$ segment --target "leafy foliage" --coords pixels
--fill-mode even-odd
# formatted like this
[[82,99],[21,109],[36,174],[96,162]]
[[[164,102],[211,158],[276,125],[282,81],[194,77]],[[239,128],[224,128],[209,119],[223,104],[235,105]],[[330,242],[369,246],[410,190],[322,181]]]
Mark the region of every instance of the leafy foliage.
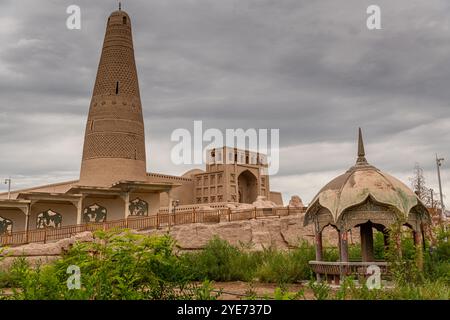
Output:
[[[169,236],[155,237],[149,237],[130,233],[106,232],[100,231],[95,234],[98,241],[93,242],[76,244],[63,258],[52,263],[34,268],[30,267],[25,259],[20,258],[15,261],[10,271],[13,286],[20,289],[14,291],[13,299],[170,299],[188,299],[195,298],[196,288],[192,287],[189,272],[174,253],[174,242]],[[79,266],[81,273],[81,290],[70,290],[67,285],[67,268],[72,265]]]
[[[305,299],[305,288],[310,290],[315,299],[449,299],[450,273],[450,246],[448,242],[449,234],[443,230],[438,230],[437,240],[431,251],[425,251],[424,262],[425,272],[420,271],[416,264],[416,251],[409,234],[402,233],[401,229],[394,226],[390,233],[391,240],[399,236],[403,254],[399,255],[398,241],[391,241],[389,249],[385,253],[382,233],[376,233],[374,243],[376,258],[386,257],[390,264],[393,282],[386,287],[370,290],[364,285],[360,286],[350,277],[346,277],[339,289],[333,289],[325,283],[320,283],[310,280],[307,286],[296,293],[288,292],[286,284],[313,279],[313,274],[308,262],[315,259],[315,248],[306,242],[301,243],[298,248],[287,251],[281,251],[270,248],[260,251],[255,251],[250,247],[242,245],[234,246],[223,240],[216,238],[210,241],[204,250],[197,252],[177,253],[174,240],[169,236],[144,236],[125,231],[97,231],[95,242],[75,244],[61,259],[45,265],[30,266],[25,258],[16,258],[10,270],[0,272],[0,288],[5,287],[13,288],[12,299],[196,299],[210,300],[220,298],[221,292],[214,289],[214,281],[245,281],[251,283],[245,297],[251,299],[262,298],[257,296],[252,284],[256,281],[276,283],[277,287],[270,299]],[[79,266],[81,273],[81,289],[70,290],[67,285],[68,266]],[[338,248],[324,248],[323,256],[326,261],[338,260]],[[357,258],[360,252],[355,246],[350,256]]]
[[251,281],[255,279],[264,282],[269,282],[282,284],[296,282],[304,279],[308,279],[313,275],[307,261],[314,260],[314,247],[305,242],[299,247],[288,252],[279,251],[272,248],[265,249],[262,251],[253,251],[245,250],[245,248],[233,246],[224,240],[217,238],[213,238],[201,252],[184,254],[183,258],[184,262],[193,272],[193,276],[196,280],[233,281]]

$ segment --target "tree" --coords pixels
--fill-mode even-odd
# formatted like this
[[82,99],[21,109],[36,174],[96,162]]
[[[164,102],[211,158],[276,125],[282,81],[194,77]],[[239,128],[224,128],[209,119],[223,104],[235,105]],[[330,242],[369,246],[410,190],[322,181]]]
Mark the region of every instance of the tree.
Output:
[[414,174],[412,178],[410,178],[412,188],[417,195],[422,201],[425,205],[429,207],[436,208],[439,204],[438,200],[434,199],[433,190],[427,187],[424,175],[423,170],[419,163],[416,163],[413,170]]

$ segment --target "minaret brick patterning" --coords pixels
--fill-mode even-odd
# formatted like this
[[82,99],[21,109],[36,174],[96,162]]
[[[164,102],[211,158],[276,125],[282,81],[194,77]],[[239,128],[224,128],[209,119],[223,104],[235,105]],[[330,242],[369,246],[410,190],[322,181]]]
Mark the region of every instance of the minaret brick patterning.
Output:
[[120,180],[135,181],[146,181],[146,171],[145,134],[137,73],[135,61],[130,18],[126,12],[119,10],[112,13],[108,19],[105,36],[86,127],[79,185],[94,186],[108,186]]

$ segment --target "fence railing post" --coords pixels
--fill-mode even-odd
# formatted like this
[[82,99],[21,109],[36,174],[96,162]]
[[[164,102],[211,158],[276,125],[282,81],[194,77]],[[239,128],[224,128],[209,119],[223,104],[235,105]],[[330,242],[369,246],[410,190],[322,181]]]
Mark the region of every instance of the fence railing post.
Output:
[[254,219],[256,219],[257,215],[257,209],[255,206],[254,211]]
[[193,219],[192,223],[196,223],[196,211],[194,206],[193,211]]
[[158,211],[156,218],[156,229],[159,229],[159,223],[160,225],[159,217],[159,213]]
[[44,244],[46,244],[47,234],[47,229],[48,228],[44,227]]
[[168,225],[169,231],[170,233],[171,227],[171,215],[172,215],[169,211],[167,217],[168,221]]

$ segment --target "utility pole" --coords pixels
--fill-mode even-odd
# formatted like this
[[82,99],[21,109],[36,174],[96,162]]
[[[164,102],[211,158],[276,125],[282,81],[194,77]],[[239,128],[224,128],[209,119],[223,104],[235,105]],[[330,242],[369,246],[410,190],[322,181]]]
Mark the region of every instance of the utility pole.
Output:
[[445,158],[438,158],[437,153],[436,155],[436,159],[437,169],[439,188],[441,204],[441,218],[444,223],[446,219],[445,211],[445,207],[443,199],[442,186],[441,181],[440,168],[444,159]]
[[430,189],[431,199],[431,208],[434,209],[434,190],[432,189]]
[[5,179],[4,184],[8,184],[8,200],[10,200],[11,192],[11,177],[7,178],[9,179]]

